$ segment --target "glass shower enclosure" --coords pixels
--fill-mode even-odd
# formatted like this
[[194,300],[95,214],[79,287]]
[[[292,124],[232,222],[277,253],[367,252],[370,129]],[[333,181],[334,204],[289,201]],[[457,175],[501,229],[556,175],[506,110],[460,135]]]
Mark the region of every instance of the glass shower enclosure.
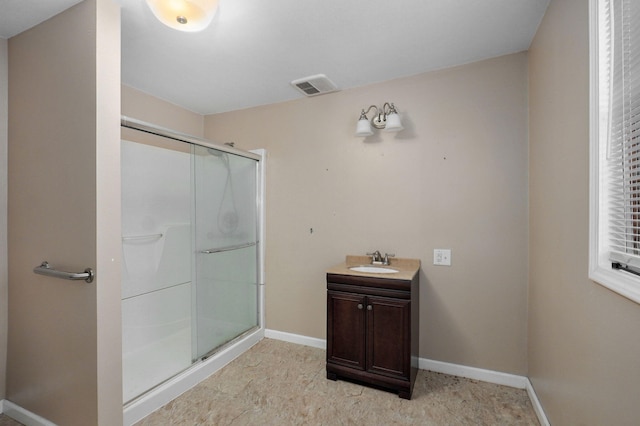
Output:
[[260,270],[259,217],[259,156],[209,144],[203,141],[182,140],[135,131],[137,137],[122,141],[122,256],[123,366],[123,403],[129,403],[137,398],[259,328],[260,324],[259,281]]

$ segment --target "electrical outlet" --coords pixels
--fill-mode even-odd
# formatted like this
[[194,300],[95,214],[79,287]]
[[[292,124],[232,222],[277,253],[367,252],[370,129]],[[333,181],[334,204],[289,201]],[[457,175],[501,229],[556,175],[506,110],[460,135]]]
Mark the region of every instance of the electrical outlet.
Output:
[[451,250],[449,249],[434,249],[434,254],[433,263],[434,265],[451,266]]

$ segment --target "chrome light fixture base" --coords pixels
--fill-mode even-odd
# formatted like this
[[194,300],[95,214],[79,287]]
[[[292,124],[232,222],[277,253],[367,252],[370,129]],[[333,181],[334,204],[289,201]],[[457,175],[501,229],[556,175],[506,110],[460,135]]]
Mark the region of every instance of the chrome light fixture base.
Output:
[[378,114],[371,119],[371,122],[374,128],[379,129],[384,129],[386,125],[386,118],[383,114]]

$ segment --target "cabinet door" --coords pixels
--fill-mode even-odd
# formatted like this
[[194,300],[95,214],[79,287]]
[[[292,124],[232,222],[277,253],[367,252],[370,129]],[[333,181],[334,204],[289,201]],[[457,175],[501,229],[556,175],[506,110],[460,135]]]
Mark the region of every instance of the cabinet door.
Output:
[[371,296],[367,300],[366,310],[367,314],[367,370],[373,373],[404,378],[409,378],[410,372],[410,301],[406,300]]
[[327,296],[327,361],[363,370],[365,366],[365,297],[361,295],[335,291],[328,291]]

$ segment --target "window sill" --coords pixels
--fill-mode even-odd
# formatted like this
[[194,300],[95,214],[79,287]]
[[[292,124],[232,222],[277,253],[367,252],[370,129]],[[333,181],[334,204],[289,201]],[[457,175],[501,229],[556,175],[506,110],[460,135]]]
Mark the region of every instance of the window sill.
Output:
[[611,269],[609,266],[605,267],[598,266],[589,272],[589,278],[599,284],[639,304],[640,304],[640,277],[625,271]]

